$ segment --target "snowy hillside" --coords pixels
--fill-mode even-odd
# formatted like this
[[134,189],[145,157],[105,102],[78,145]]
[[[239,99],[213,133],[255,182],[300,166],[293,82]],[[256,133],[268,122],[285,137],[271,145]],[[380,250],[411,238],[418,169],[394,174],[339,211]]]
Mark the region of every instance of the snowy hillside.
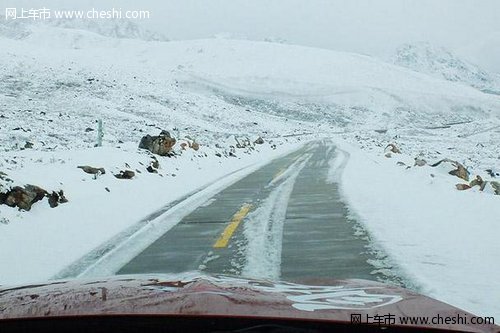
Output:
[[[470,173],[491,181],[497,176],[485,170],[500,170],[500,102],[496,78],[444,51],[408,46],[400,51],[395,65],[364,55],[276,43],[222,39],[168,41],[128,24],[96,27],[63,23],[53,25],[0,25],[0,191],[15,185],[35,184],[51,191],[63,190],[70,202],[51,210],[47,204],[37,204],[28,212],[0,205],[0,284],[22,283],[52,278],[73,262],[173,201],[192,196],[186,211],[202,204],[221,188],[254,171],[267,162],[318,138],[329,138],[348,151],[353,145],[351,164],[347,164],[344,190],[353,216],[357,216],[384,249],[423,290],[476,312],[500,311],[495,301],[478,302],[478,295],[491,294],[486,279],[496,267],[457,259],[456,251],[469,231],[476,207],[481,207],[480,219],[473,222],[478,230],[492,229],[488,234],[477,232],[468,238],[467,249],[485,253],[483,262],[494,262],[498,247],[491,239],[498,233],[498,208],[492,208],[499,198],[490,191],[457,191],[454,185],[462,180],[428,164],[447,158],[462,163]],[[136,148],[144,134],[158,135],[164,129],[178,140],[171,157],[158,157],[159,169],[145,171],[154,160],[151,154]],[[400,231],[419,232],[414,220],[403,216],[409,206],[412,212],[425,211],[421,233],[401,236]],[[472,275],[461,276],[464,265],[473,272],[484,273],[485,278],[465,290]],[[461,284],[443,286],[439,272],[459,276]],[[107,172],[92,176],[81,171],[82,164],[105,168]],[[421,247],[391,240],[409,238],[443,247]],[[135,178],[127,182],[112,176],[127,168],[135,172]],[[104,123],[103,147],[96,147],[98,119]],[[441,263],[426,271],[421,261],[430,256]],[[402,154],[385,154],[384,149],[390,142],[400,147]],[[415,158],[429,161],[416,168]],[[447,238],[446,229],[456,231]],[[412,193],[415,184],[422,192]],[[249,144],[241,146],[242,137]],[[17,256],[9,255],[15,247]],[[200,149],[192,148],[195,141]]]
[[[455,159],[477,154],[471,166],[489,168],[493,162],[486,160],[498,143],[488,130],[481,141],[471,143],[467,137],[499,124],[499,98],[460,84],[446,81],[360,55],[263,42],[237,41],[223,39],[177,42],[148,42],[126,39],[112,39],[81,30],[46,27],[37,27],[23,40],[3,39],[1,53],[3,61],[0,104],[12,125],[0,134],[0,139],[8,147],[23,146],[26,140],[34,141],[35,146],[90,146],[95,139],[95,134],[83,132],[99,117],[106,123],[105,141],[137,141],[149,125],[167,124],[172,128],[186,128],[197,134],[206,131],[225,133],[243,132],[261,136],[264,131],[274,134],[310,128],[321,131],[332,128],[344,131],[389,130],[388,135],[409,136],[414,154],[424,153],[428,150],[412,144],[414,136],[433,141],[431,151],[448,150],[450,143],[467,152],[453,152]],[[45,126],[35,133],[27,129],[43,121]],[[450,130],[441,132],[433,127],[454,125]],[[24,116],[31,112],[38,122]],[[73,129],[63,134],[60,129]],[[283,118],[293,121],[284,123]]]
[[405,44],[398,49],[393,60],[395,64],[411,69],[415,71],[428,74],[432,76],[445,79],[454,82],[462,83],[478,89],[484,92],[496,94],[500,94],[500,76],[498,75],[489,73],[482,69],[460,58],[444,48],[440,47],[435,47],[428,43],[423,42],[415,44]]

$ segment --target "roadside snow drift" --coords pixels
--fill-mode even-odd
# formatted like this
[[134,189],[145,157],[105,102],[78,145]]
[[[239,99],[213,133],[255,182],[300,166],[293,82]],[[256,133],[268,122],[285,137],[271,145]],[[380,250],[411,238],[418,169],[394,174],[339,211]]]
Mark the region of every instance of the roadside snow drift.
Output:
[[452,190],[459,179],[430,166],[408,168],[396,165],[396,161],[403,161],[411,165],[412,159],[405,155],[390,159],[363,152],[351,145],[339,141],[339,147],[347,153],[339,155],[338,160],[347,159],[347,165],[342,174],[342,191],[353,213],[360,222],[364,224],[375,242],[387,251],[393,261],[397,263],[408,278],[420,285],[420,292],[465,309],[486,316],[500,316],[500,308],[498,300],[500,289],[495,277],[500,272],[497,264],[500,245],[497,238],[500,233],[500,210],[499,197],[473,189],[469,193]]

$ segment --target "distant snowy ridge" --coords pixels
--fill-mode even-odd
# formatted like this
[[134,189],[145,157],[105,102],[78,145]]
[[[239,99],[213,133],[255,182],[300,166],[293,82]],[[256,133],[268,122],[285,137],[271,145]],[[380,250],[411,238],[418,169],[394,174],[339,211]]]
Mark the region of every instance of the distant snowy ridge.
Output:
[[413,44],[405,44],[398,48],[392,61],[397,65],[401,66],[436,77],[445,79],[449,81],[462,83],[473,87],[487,93],[500,94],[500,76],[490,73],[475,65],[460,58],[448,50],[442,47],[437,47],[425,42]]
[[133,21],[124,19],[88,20],[75,20],[65,19],[67,20],[57,19],[49,22],[54,26],[75,29],[87,30],[107,37],[118,38],[125,38],[142,40],[147,41],[168,41],[168,38],[160,33],[145,29]]
[[12,39],[23,39],[31,35],[35,26],[48,26],[69,29],[73,29],[89,31],[106,37],[124,39],[134,39],[146,41],[169,41],[167,37],[160,33],[148,30],[143,28],[139,25],[131,20],[125,19],[52,19],[41,21],[35,21],[23,19],[13,20],[6,20],[0,14],[0,37],[4,37]]
[[[224,134],[241,132],[258,134],[262,131],[278,134],[288,132],[293,120],[304,131],[307,122],[316,129],[336,127],[346,131],[401,128],[422,129],[438,125],[476,121],[481,131],[496,125],[500,118],[500,102],[498,97],[457,82],[452,82],[362,55],[276,43],[220,39],[177,41],[163,43],[105,37],[85,30],[43,25],[32,27],[29,36],[22,38],[0,38],[0,56],[3,61],[0,71],[0,115],[7,117],[9,125],[1,125],[0,141],[7,150],[25,145],[26,141],[34,142],[37,148],[51,149],[93,145],[96,136],[85,129],[93,126],[96,119],[102,119],[107,126],[105,141],[137,141],[150,125],[161,124],[179,128],[189,127],[191,132]],[[33,128],[36,124],[28,113],[39,118],[44,125]],[[490,168],[496,164],[488,162],[485,167]],[[466,134],[477,130],[470,128]]]

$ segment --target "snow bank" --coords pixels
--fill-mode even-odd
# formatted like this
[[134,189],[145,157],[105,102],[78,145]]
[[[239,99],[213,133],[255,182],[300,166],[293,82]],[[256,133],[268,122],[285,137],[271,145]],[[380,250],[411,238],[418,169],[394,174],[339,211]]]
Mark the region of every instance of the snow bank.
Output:
[[476,191],[461,192],[454,190],[454,184],[459,183],[460,179],[448,175],[428,166],[407,169],[396,164],[397,160],[407,162],[412,158],[399,156],[389,159],[373,154],[368,154],[351,145],[339,141],[338,146],[350,155],[341,179],[342,183],[342,191],[351,209],[365,226],[373,238],[401,268],[404,274],[420,286],[423,293],[477,314],[500,317],[500,284],[496,283],[500,272],[498,263],[500,226],[500,207],[497,196]]
[[[160,165],[159,174],[150,174],[145,169],[151,160],[149,154],[137,151],[135,144],[125,144],[120,148],[98,148],[82,150],[53,152],[24,151],[6,154],[23,162],[24,167],[7,173],[20,184],[33,183],[47,189],[64,189],[69,202],[54,209],[49,208],[46,200],[35,204],[30,212],[21,212],[6,206],[0,206],[0,215],[12,221],[6,225],[0,223],[0,284],[19,284],[50,279],[67,266],[125,229],[176,199],[186,195],[242,168],[263,163],[299,147],[299,144],[289,144],[273,150],[268,143],[261,146],[252,154],[237,153],[238,157],[218,158],[214,150],[203,146],[198,153],[189,149],[177,158],[159,158]],[[105,168],[106,174],[95,179],[76,167],[79,165],[91,165]],[[136,177],[131,180],[116,179],[112,174],[124,169],[136,170]]]

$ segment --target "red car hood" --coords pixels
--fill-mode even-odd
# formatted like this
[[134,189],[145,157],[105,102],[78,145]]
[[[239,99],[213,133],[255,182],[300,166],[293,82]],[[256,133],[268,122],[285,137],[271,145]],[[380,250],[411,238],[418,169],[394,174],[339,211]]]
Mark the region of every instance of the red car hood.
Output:
[[[473,318],[471,314],[446,304],[401,288],[363,280],[340,280],[322,281],[320,285],[308,285],[220,276],[209,276],[198,273],[188,273],[179,275],[154,275],[120,276],[90,281],[74,280],[0,289],[0,323],[14,319],[27,318],[62,318],[67,317],[129,315],[174,316],[206,316],[252,318],[289,319],[352,324],[361,323],[366,325],[414,327],[477,332],[500,332],[499,326],[490,325],[474,325],[462,322],[446,323],[444,318]],[[419,317],[432,319],[438,316],[443,319],[427,323],[401,323],[400,318]]]

